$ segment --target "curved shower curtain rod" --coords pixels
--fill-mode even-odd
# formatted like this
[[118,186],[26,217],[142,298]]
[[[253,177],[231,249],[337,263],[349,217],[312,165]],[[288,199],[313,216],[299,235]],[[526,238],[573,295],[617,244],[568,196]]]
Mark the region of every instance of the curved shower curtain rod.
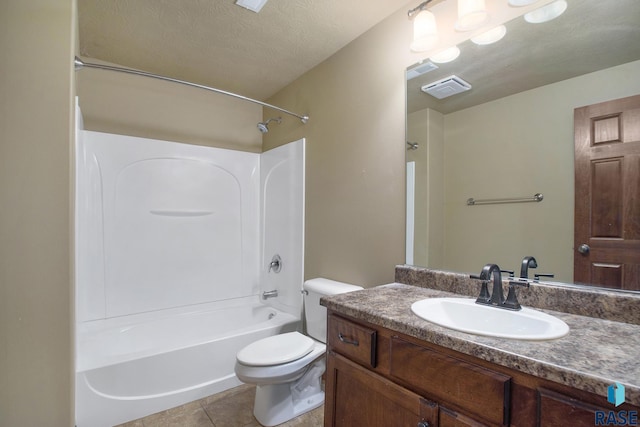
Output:
[[77,71],[85,67],[94,68],[113,71],[143,76],[176,83],[207,90],[217,93],[233,97],[251,102],[259,105],[277,110],[289,115],[299,118],[303,124],[307,123],[310,117],[306,115],[302,116],[276,106],[250,98],[230,92],[215,88],[177,79],[159,75],[137,70],[99,64],[85,62],[76,56],[74,62],[75,70]]

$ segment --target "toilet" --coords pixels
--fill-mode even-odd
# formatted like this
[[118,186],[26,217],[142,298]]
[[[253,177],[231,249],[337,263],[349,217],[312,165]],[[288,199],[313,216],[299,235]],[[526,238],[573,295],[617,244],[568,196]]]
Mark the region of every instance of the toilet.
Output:
[[291,332],[265,338],[252,343],[240,350],[236,356],[235,372],[239,380],[245,383],[257,385],[253,414],[260,424],[268,427],[280,424],[320,406],[324,401],[324,392],[321,385],[321,376],[325,372],[326,332],[326,308],[320,305],[320,297],[364,289],[362,287],[322,278],[304,281],[303,288],[306,327],[308,336],[297,332]]

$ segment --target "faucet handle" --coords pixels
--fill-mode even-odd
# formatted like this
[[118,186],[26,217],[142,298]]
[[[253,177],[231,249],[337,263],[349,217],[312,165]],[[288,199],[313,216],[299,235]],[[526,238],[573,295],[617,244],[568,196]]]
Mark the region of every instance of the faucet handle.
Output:
[[538,282],[539,281],[541,277],[553,278],[554,276],[554,274],[543,274],[539,273],[534,275],[534,281]]
[[509,278],[514,278],[515,276],[515,271],[513,270],[500,270],[500,272],[504,274],[504,273],[508,273],[509,274]]
[[502,307],[507,309],[514,310],[520,310],[522,308],[517,299],[516,291],[516,287],[524,287],[528,288],[530,285],[527,280],[509,280],[509,288],[507,297]]
[[490,300],[490,295],[488,289],[488,280],[485,280],[482,276],[474,275],[470,275],[470,278],[478,280],[481,280],[481,289],[480,294],[476,300],[476,303],[481,304],[489,304]]
[[283,266],[281,257],[277,254],[275,254],[272,258],[272,259],[269,265],[268,272],[269,273],[272,271],[276,272],[274,273],[278,273],[281,271],[282,267]]

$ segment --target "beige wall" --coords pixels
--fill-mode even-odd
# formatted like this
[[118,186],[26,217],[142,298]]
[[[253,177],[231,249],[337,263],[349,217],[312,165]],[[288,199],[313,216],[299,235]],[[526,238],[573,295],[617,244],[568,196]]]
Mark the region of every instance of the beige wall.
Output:
[[[262,138],[255,125],[262,120],[262,106],[213,92],[152,78],[86,67],[77,73],[79,103],[83,114],[85,129],[94,131],[134,136],[254,152],[261,152]],[[85,62],[102,64],[106,63],[90,58],[82,58]]]
[[[404,71],[407,63],[410,28],[404,8],[374,28],[271,98],[268,102],[311,117],[307,126],[294,119],[288,119],[268,133],[264,140],[264,148],[268,149],[302,137],[307,138],[305,238],[305,278],[320,276],[353,283],[367,287],[393,281],[395,264],[404,263],[405,181],[405,88]],[[265,117],[273,115],[271,111],[265,111]]]
[[0,51],[2,55],[0,128],[2,132],[0,146],[0,426],[73,426],[72,270],[71,263],[71,191],[70,187],[72,126],[73,72],[72,61],[76,36],[75,0],[5,0],[0,3]]
[[[458,271],[478,272],[486,262],[495,262],[503,268],[519,270],[519,261],[527,254],[538,258],[538,272],[553,272],[559,281],[573,281],[573,170],[573,110],[578,107],[640,93],[640,60],[631,63],[528,91],[445,116],[445,268]],[[542,203],[466,206],[467,198],[492,198],[530,196],[539,192],[545,194]]]

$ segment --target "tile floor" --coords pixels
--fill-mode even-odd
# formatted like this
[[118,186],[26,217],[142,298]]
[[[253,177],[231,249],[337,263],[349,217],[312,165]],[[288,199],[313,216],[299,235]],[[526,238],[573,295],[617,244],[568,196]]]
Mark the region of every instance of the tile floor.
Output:
[[[174,408],[123,424],[116,427],[261,427],[252,415],[255,393],[255,386],[247,385],[243,385],[215,395]],[[323,427],[323,406],[316,409],[285,423],[279,425],[279,427]]]

